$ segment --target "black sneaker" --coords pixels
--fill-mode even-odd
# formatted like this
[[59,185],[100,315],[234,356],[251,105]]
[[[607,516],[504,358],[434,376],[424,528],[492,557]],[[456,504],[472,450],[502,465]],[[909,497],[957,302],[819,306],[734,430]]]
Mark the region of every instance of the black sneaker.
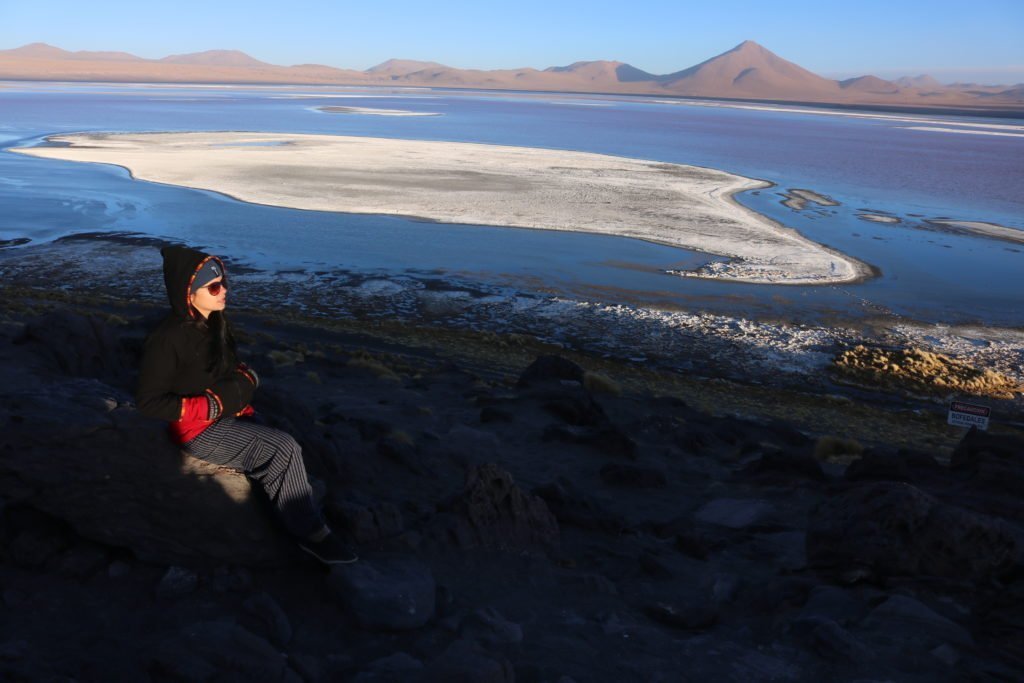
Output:
[[318,560],[326,565],[346,564],[356,562],[359,558],[353,550],[333,533],[329,533],[322,541],[300,540],[298,544],[303,550],[312,555]]

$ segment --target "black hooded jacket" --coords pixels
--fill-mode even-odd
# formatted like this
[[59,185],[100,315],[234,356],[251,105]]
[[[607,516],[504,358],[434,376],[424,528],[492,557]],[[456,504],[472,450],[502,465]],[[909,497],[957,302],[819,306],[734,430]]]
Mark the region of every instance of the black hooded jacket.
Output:
[[231,357],[227,372],[216,374],[207,369],[211,364],[210,331],[195,323],[203,318],[189,303],[191,285],[199,269],[210,259],[216,259],[226,277],[226,270],[219,258],[186,247],[170,246],[162,249],[164,277],[172,312],[147,336],[144,346],[136,397],[137,408],[142,414],[170,421],[169,429],[173,439],[180,444],[189,441],[223,416],[251,415],[254,410],[248,405],[258,384],[258,377],[235,357]]

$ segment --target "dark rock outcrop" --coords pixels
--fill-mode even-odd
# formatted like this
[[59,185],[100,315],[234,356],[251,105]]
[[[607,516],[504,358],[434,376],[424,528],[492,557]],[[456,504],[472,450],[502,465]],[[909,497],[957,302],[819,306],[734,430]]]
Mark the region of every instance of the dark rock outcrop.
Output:
[[655,468],[616,464],[605,465],[599,472],[602,481],[612,486],[635,489],[664,488],[667,484],[667,479],[664,472]]
[[942,503],[932,496],[908,484],[884,482],[858,486],[840,495],[826,499],[810,513],[807,541],[808,560],[812,567],[841,574],[865,570],[877,576],[903,575],[943,577],[964,580],[984,580],[1005,575],[1018,568],[1024,553],[1024,542],[1019,529],[1003,520]]
[[620,533],[626,526],[626,520],[604,509],[601,504],[566,478],[562,477],[555,481],[537,488],[534,493],[545,501],[560,523],[584,529],[599,531],[614,535]]
[[584,371],[580,366],[573,362],[560,356],[551,355],[537,357],[532,364],[525,369],[518,379],[517,386],[524,387],[536,382],[558,382],[562,380],[583,383]]
[[423,683],[450,683],[457,681],[464,683],[514,683],[515,677],[514,670],[510,662],[499,656],[487,652],[477,644],[468,640],[456,640],[441,655],[426,666],[419,680]]
[[414,558],[394,557],[371,560],[364,559],[352,565],[333,567],[329,581],[334,594],[351,613],[359,624],[365,628],[377,630],[407,630],[421,627],[435,615],[436,585],[431,569]]
[[560,537],[558,522],[542,498],[522,491],[515,483],[511,475],[493,462],[472,468],[467,474],[464,492],[448,505],[449,513],[441,518],[446,522],[449,536],[461,547],[486,547],[505,550],[540,548],[557,545]]
[[288,667],[286,658],[267,641],[239,626],[231,618],[197,623],[185,627],[175,636],[164,639],[158,647],[151,666],[152,672],[166,679],[190,683],[220,680],[272,681],[276,683],[302,683],[302,678]]
[[[69,380],[37,388],[48,391],[46,404],[33,403],[19,408],[0,395],[0,401],[15,415],[24,415],[27,420],[7,430],[0,442],[19,446],[6,448],[0,462],[0,496],[17,499],[66,522],[80,535],[111,546],[128,548],[139,558],[156,564],[207,567],[227,563],[254,566],[281,566],[291,562],[295,551],[272,515],[262,490],[252,488],[244,474],[191,458],[169,443],[160,425],[137,414],[132,408],[108,398],[117,392],[95,380]],[[45,407],[55,424],[52,430],[30,416],[32,409]],[[67,381],[77,387],[73,392],[66,389]]]
[[55,311],[39,317],[27,323],[22,334],[14,340],[14,344],[24,344],[35,351],[48,363],[54,372],[70,376],[100,378],[119,387],[130,388],[133,376],[133,357],[114,333],[114,329],[104,320],[94,315],[83,315],[69,311]]

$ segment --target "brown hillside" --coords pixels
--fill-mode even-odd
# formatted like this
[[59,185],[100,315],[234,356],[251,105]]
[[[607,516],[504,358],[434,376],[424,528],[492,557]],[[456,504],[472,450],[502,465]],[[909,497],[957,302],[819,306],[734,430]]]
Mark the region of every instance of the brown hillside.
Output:
[[781,58],[753,41],[745,41],[733,49],[686,70],[661,77],[665,88],[674,94],[713,97],[789,98],[818,100],[838,95],[838,83],[816,75],[791,62]]
[[562,67],[550,67],[543,72],[570,75],[586,81],[607,83],[654,82],[658,77],[625,63],[616,61],[581,61]]
[[911,87],[929,90],[943,89],[945,86],[937,80],[929,75],[921,75],[913,77],[902,77],[892,82],[901,87]]
[[210,50],[202,52],[168,56],[158,60],[164,63],[237,67],[266,67],[272,65],[258,60],[238,50]]
[[868,75],[841,81],[839,84],[843,90],[863,92],[877,94],[894,94],[900,92],[900,87],[895,83],[878,78],[874,76]]
[[43,43],[33,43],[28,45],[6,51],[0,51],[0,54],[16,55],[26,59],[46,59],[92,61],[147,61],[142,58],[125,52],[107,51],[81,51],[71,52]]
[[366,70],[365,73],[376,76],[385,76],[390,77],[407,75],[419,71],[430,69],[438,70],[451,68],[436,62],[395,59],[390,59]]
[[237,50],[213,50],[149,60],[121,52],[70,52],[40,42],[0,52],[0,79],[127,82],[250,83],[330,85],[374,85],[399,84],[411,86],[529,90],[555,92],[610,93],[894,106],[947,106],[981,110],[988,108],[1019,108],[1024,106],[1024,87],[963,84],[944,86],[924,75],[894,83],[869,75],[840,82],[821,77],[784,59],[752,41],[746,41],[732,49],[695,66],[663,76],[654,75],[619,61],[582,61],[541,70],[530,68],[495,70],[457,69],[433,62],[391,59],[362,72],[315,64],[288,66],[271,65]]

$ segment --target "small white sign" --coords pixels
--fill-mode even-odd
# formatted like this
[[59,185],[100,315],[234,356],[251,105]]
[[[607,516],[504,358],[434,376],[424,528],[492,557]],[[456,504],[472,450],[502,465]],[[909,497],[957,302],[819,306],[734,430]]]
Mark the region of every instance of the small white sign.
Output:
[[956,401],[950,403],[948,418],[948,424],[956,426],[967,427],[975,426],[980,430],[987,430],[991,411],[990,407]]

